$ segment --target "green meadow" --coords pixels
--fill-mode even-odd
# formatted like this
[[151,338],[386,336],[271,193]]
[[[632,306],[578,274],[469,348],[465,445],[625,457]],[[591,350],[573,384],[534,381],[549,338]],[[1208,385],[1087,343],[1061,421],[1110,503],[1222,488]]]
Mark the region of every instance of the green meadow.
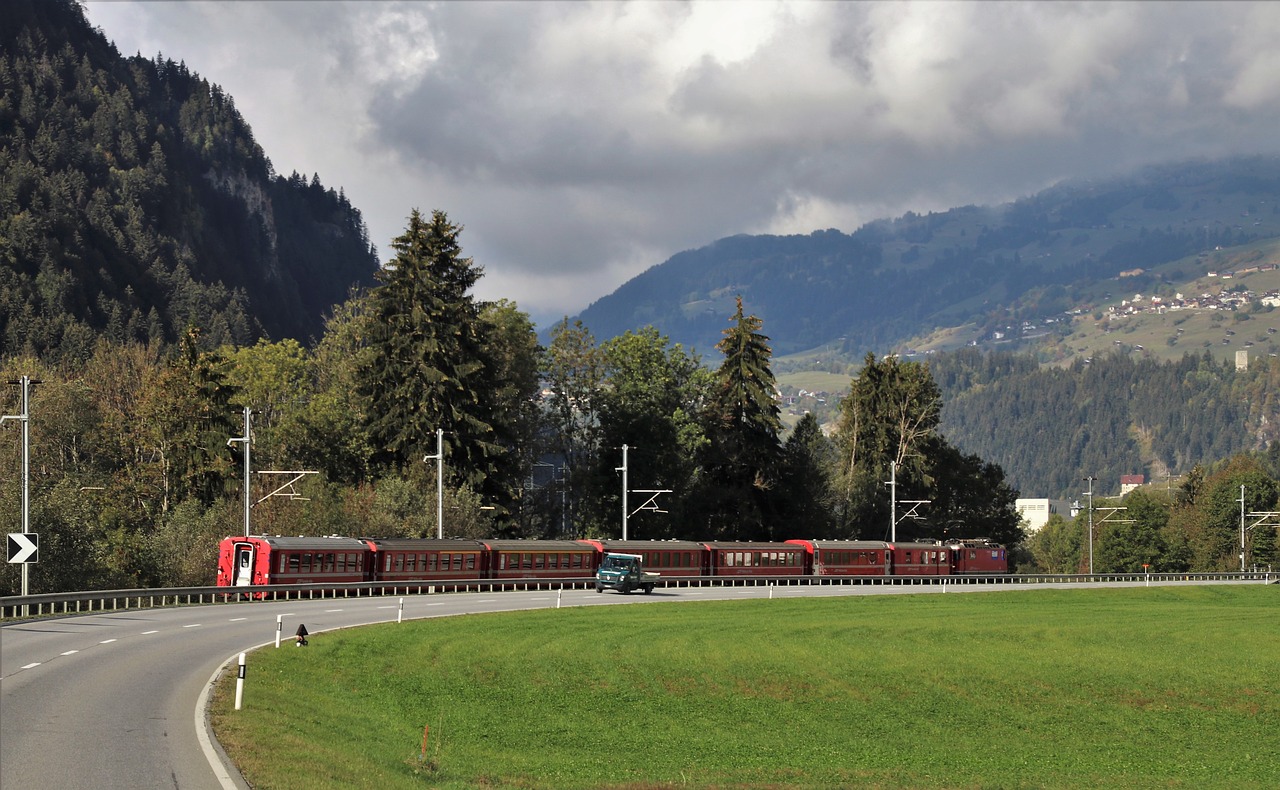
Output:
[[243,710],[233,711],[235,672],[227,673],[216,688],[211,715],[217,737],[255,789],[277,788],[626,788],[1256,788],[1280,786],[1280,587],[1259,585],[877,596],[568,608],[423,620],[312,635],[310,648],[262,649],[250,655]]

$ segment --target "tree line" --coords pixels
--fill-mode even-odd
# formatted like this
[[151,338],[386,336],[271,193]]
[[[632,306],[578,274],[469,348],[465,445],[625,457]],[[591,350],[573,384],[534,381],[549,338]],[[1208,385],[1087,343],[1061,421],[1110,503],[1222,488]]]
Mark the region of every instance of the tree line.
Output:
[[1280,472],[1280,445],[1272,444],[1268,451],[1242,454],[1207,466],[1196,465],[1176,489],[1161,491],[1158,486],[1136,489],[1122,498],[1096,498],[1087,508],[1071,521],[1053,513],[1046,525],[1028,538],[1025,548],[1036,567],[1048,573],[1073,573],[1090,569],[1098,573],[1138,572],[1144,568],[1153,572],[1267,570],[1280,566],[1280,554],[1277,550],[1278,499]]
[[[242,447],[244,409],[251,411],[251,519],[254,533],[390,536],[620,537],[623,445],[632,491],[665,491],[650,505],[633,494],[629,537],[746,540],[791,538],[989,537],[1015,544],[1022,535],[1002,469],[950,446],[937,432],[941,396],[925,365],[868,355],[831,437],[808,415],[784,440],[767,336],[740,299],[718,345],[719,363],[712,367],[649,327],[598,343],[581,322],[561,321],[543,348],[528,317],[509,301],[483,302],[471,293],[484,271],[462,252],[461,228],[439,210],[425,216],[414,210],[376,287],[355,291],[327,316],[323,335],[311,348],[291,339],[204,348],[194,325],[173,345],[98,337],[87,357],[6,356],[3,380],[31,376],[31,530],[41,534],[41,562],[33,568],[33,591],[209,584],[217,540],[242,529]],[[0,463],[0,509],[16,525],[19,508],[17,431],[2,431],[9,461]],[[890,476],[897,501],[930,500],[924,518],[891,525]],[[434,461],[437,431],[442,432],[445,486],[437,492]],[[279,496],[266,496],[287,480],[268,472],[312,471]],[[17,567],[4,568],[5,587],[14,591]],[[436,497],[443,501],[444,524],[436,524]],[[3,401],[11,414],[19,408],[10,394]]]

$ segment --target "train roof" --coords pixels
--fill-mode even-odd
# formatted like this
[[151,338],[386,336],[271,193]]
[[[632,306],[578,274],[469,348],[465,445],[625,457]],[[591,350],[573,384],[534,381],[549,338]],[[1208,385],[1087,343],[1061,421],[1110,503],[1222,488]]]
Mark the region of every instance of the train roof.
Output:
[[704,545],[698,542],[683,540],[630,540],[590,539],[582,542],[597,546],[607,551],[621,551],[628,552],[674,550],[701,551]]
[[883,541],[855,540],[820,540],[794,539],[786,542],[798,544],[808,547],[823,549],[839,549],[860,550],[883,549],[889,548],[890,544]]
[[701,544],[712,550],[758,550],[791,551],[804,550],[804,545],[788,542],[764,542],[728,541],[726,542],[708,542]]
[[398,551],[443,551],[458,552],[482,550],[484,546],[482,542],[474,540],[457,539],[409,538],[362,538],[381,550]]
[[226,540],[235,541],[247,540],[263,543],[273,548],[284,550],[341,550],[346,551],[367,549],[367,545],[362,541],[356,538],[332,536],[323,537],[319,536],[264,536],[236,537],[230,537]]
[[594,547],[582,542],[567,540],[531,540],[503,539],[501,540],[486,540],[481,542],[488,548],[500,551],[551,552],[595,551]]

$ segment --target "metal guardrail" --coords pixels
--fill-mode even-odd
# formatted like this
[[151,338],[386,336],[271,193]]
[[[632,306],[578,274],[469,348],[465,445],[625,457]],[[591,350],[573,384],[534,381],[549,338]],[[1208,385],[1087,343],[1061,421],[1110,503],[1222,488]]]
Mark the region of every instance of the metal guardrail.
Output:
[[[377,595],[416,595],[455,592],[484,592],[540,590],[594,589],[594,579],[590,577],[465,580],[425,580],[408,584],[391,584],[384,582],[172,588],[86,591],[0,597],[0,620],[97,612],[218,603],[361,597]],[[1280,572],[1257,572],[1082,574],[984,574],[935,576],[717,576],[671,579],[660,582],[659,588],[672,589],[714,586],[972,586],[976,585],[1017,586],[1067,584],[1165,582],[1169,581],[1280,583]]]

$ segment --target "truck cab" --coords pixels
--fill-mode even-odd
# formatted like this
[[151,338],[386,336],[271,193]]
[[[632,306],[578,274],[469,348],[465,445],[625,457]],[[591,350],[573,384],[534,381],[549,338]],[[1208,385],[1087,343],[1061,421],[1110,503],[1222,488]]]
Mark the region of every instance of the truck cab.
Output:
[[602,557],[596,575],[596,592],[601,593],[608,588],[624,594],[640,588],[647,594],[651,593],[656,583],[660,578],[659,574],[645,571],[643,567],[643,558],[639,555],[605,552]]

